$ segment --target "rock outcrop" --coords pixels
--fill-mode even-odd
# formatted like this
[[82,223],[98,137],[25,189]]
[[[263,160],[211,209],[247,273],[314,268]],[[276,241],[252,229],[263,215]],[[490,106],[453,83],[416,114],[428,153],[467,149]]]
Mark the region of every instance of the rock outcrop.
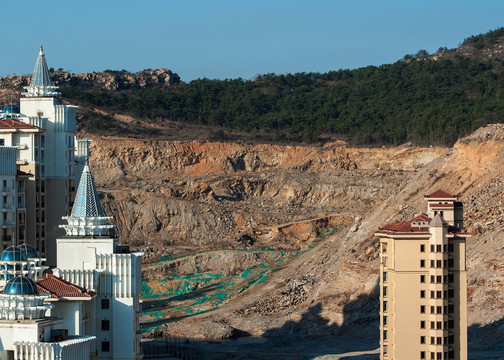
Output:
[[[146,70],[136,73],[132,73],[125,71],[110,71],[75,74],[63,71],[55,71],[50,74],[54,85],[61,87],[67,85],[74,87],[88,89],[113,91],[126,90],[134,87],[143,88],[165,88],[180,83],[180,77],[175,73],[168,69],[157,69],[153,70]],[[31,75],[23,75],[21,76],[14,75],[0,78],[0,88],[14,90],[17,92],[29,84]]]

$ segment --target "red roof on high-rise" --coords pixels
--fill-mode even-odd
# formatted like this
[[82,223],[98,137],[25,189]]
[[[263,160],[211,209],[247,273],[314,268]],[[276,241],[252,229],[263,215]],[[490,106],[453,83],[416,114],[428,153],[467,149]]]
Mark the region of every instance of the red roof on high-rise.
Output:
[[[429,226],[432,220],[433,219],[425,214],[420,214],[411,219],[407,221],[402,221],[397,223],[389,224],[379,228],[375,233],[394,235],[423,235],[430,234],[429,230]],[[464,234],[464,231],[452,225],[448,225],[448,233],[456,234]]]
[[[407,221],[402,221],[398,223],[388,224],[384,226],[379,228],[376,232],[385,233],[421,233],[429,233],[429,224],[432,219],[425,214],[420,214],[411,219]],[[413,224],[417,222],[419,224]]]
[[19,120],[11,118],[6,118],[8,119],[4,119],[0,120],[0,130],[6,130],[4,129],[13,130],[21,129],[24,130],[43,130],[43,129],[33,125],[25,123]]
[[62,279],[51,274],[45,274],[43,279],[36,283],[40,294],[49,294],[51,298],[74,297],[91,297],[95,295],[95,292],[86,289],[77,285],[71,283]]
[[443,190],[440,189],[428,195],[424,195],[425,198],[455,198],[458,196],[449,193]]

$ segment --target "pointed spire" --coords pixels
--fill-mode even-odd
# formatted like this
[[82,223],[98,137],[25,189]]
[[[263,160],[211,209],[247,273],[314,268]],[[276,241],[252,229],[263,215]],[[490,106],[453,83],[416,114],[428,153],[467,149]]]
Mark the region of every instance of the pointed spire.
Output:
[[105,215],[100,203],[93,177],[90,170],[87,162],[83,169],[83,170],[73,206],[71,216],[100,217],[104,217]]
[[113,217],[106,217],[100,202],[92,174],[87,163],[83,169],[71,214],[62,218],[68,221],[68,225],[60,225],[59,227],[65,229],[68,236],[109,236],[111,230],[116,226],[109,224],[109,220]]
[[43,50],[43,46],[41,45],[32,76],[31,81],[29,86],[24,88],[28,91],[22,94],[28,97],[33,97],[37,96],[42,97],[52,97],[60,95],[60,93],[56,91],[57,87],[52,85],[52,83],[49,72],[47,64]]

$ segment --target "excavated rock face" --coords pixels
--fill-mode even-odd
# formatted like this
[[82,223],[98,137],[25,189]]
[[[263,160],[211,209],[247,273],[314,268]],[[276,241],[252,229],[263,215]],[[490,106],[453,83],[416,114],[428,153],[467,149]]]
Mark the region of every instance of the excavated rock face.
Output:
[[[417,148],[406,145],[398,148],[356,149],[334,144],[322,148],[262,145],[243,145],[224,143],[171,143],[94,139],[91,164],[108,214],[115,216],[122,239],[149,249],[148,260],[152,265],[160,255],[196,253],[199,249],[257,249],[263,246],[288,251],[304,250],[268,275],[270,280],[254,286],[214,311],[186,317],[158,328],[154,333],[206,338],[228,338],[239,332],[256,335],[279,336],[283,334],[341,334],[378,337],[378,247],[372,231],[383,224],[403,220],[427,209],[422,195],[442,188],[459,195],[464,205],[466,227],[474,234],[468,241],[467,255],[469,302],[470,347],[485,347],[489,337],[498,345],[503,342],[497,330],[502,326],[504,295],[504,258],[502,213],[504,169],[504,125],[490,125],[459,141],[453,148]],[[233,262],[251,263],[268,260],[227,255],[221,259],[226,265],[222,268],[216,267],[219,262],[201,255],[198,261],[208,267],[230,272],[243,270]],[[145,269],[146,279],[190,272],[192,262],[171,261],[169,267]],[[320,240],[322,231],[342,225],[337,232]],[[310,249],[312,239],[318,236],[318,245]],[[219,332],[208,331],[220,323]]]
[[103,201],[106,211],[115,217],[121,238],[134,245],[144,245],[152,248],[171,244],[209,247],[220,246],[242,246],[244,237],[251,244],[289,250],[303,250],[320,232],[333,227],[353,223],[354,217],[361,215],[388,197],[422,165],[446,151],[441,148],[420,149],[407,146],[397,149],[358,149],[348,148],[339,142],[322,148],[266,145],[242,145],[227,143],[172,142],[95,139],[92,145],[91,165],[97,182],[104,192]]

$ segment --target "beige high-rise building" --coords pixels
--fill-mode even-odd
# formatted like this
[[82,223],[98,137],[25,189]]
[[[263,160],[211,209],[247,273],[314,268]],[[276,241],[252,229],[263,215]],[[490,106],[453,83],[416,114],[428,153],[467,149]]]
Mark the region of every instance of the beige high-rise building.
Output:
[[424,196],[427,202],[427,214],[421,214],[410,220],[384,226],[375,232],[380,239],[380,360],[411,360],[418,359],[437,360],[452,359],[463,360],[467,359],[467,285],[466,262],[466,240],[470,235],[463,230],[463,205],[457,201],[457,197],[442,190]]

